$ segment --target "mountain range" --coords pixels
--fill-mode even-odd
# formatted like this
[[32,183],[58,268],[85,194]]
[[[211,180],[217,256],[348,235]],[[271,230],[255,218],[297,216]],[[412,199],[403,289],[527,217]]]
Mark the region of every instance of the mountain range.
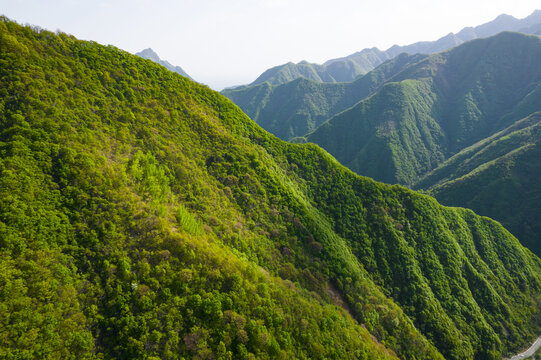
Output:
[[[422,55],[414,53],[431,53],[446,50],[470,38],[481,37],[499,32],[503,29],[520,30],[526,33],[534,33],[541,31],[541,10],[537,10],[524,19],[519,20],[507,15],[501,15],[493,21],[476,27],[466,28],[455,35],[451,34],[435,42],[420,42],[404,47],[392,46],[386,55],[376,49],[366,49],[349,57],[331,60],[326,63],[335,65],[364,58],[369,53],[376,52],[380,62],[372,62],[374,66],[366,68],[368,72],[365,76],[358,73],[353,77],[347,77],[340,80],[349,82],[328,82],[320,65],[316,66],[321,76],[317,75],[313,65],[305,62],[299,67],[290,64],[285,67],[276,67],[267,71],[256,81],[249,86],[244,86],[223,90],[222,94],[234,101],[248,115],[265,129],[285,140],[290,140],[313,131],[326,120],[350,107],[370,95],[404,66],[409,65]],[[406,53],[412,53],[411,58],[407,58]],[[368,71],[376,66],[375,71]],[[400,58],[394,59],[401,54]]]
[[[330,119],[306,137],[306,141],[317,143],[354,171],[381,181],[404,184],[419,189],[431,189],[436,198],[445,204],[468,207],[500,221],[533,250],[540,254],[539,231],[541,223],[537,201],[541,185],[536,180],[535,169],[540,169],[531,156],[540,142],[535,132],[538,116],[534,116],[541,108],[541,73],[538,60],[541,55],[541,37],[516,33],[502,33],[494,37],[472,41],[443,53],[433,55],[406,69],[393,78],[370,97]],[[530,124],[523,130],[523,124]]]
[[147,48],[135,54],[137,56],[141,57],[145,59],[151,60],[163,66],[169,70],[177,73],[188,78],[194,80],[179,66],[177,66],[173,65],[167,61],[160,59],[160,58],[157,53],[152,50],[151,48]]
[[[541,331],[541,261],[497,222],[467,209],[444,207],[433,198],[398,185],[387,185],[353,173],[316,145],[287,143],[266,132],[224,96],[154,63],[112,47],[78,40],[73,36],[25,27],[3,18],[0,22],[0,270],[0,358],[294,359],[496,359],[524,345]],[[387,91],[401,112],[408,100],[435,83],[440,64],[444,75],[469,48],[493,49],[502,40],[517,51],[541,38],[505,33],[498,38],[479,41],[440,56],[421,59],[392,77],[401,81],[383,85],[368,101]],[[521,53],[521,71],[507,73],[505,110],[520,96],[513,85],[525,79],[531,57]],[[476,136],[455,131],[449,149],[475,141]],[[451,87],[461,81],[469,84],[480,77],[444,77]],[[500,121],[510,136],[516,129],[506,127],[521,112],[514,106],[515,115]],[[490,77],[479,80],[483,92],[496,91]],[[474,50],[470,64],[489,62]],[[504,56],[501,63],[511,63],[515,57]],[[522,125],[522,130],[536,120],[532,117]],[[381,130],[388,133],[394,128],[388,123]]]
[[402,53],[415,54],[419,53],[428,54],[440,52],[474,39],[492,36],[503,31],[514,31],[532,34],[539,34],[541,23],[541,10],[537,10],[524,19],[517,19],[512,16],[504,14],[489,22],[475,27],[466,27],[456,34],[451,33],[435,41],[423,41],[404,46],[395,45],[384,51],[375,48],[367,48],[348,56],[329,60],[322,65],[310,63],[305,61],[295,64],[291,62],[268,69],[249,85],[255,85],[267,82],[275,86],[301,77],[318,82],[349,82],[354,80],[359,76],[365,74],[384,62]]
[[407,66],[417,62],[426,57],[426,55],[412,55],[402,54],[381,65],[369,73],[350,83],[324,83],[311,81],[301,77],[289,82],[274,86],[267,82],[249,87],[223,90],[221,93],[233,101],[251,118],[268,131],[285,140],[291,140],[296,137],[302,136],[313,131],[331,117],[349,108],[373,93],[382,85]]
[[[512,48],[512,35],[502,35],[490,40],[479,39],[439,54],[427,55],[408,55],[404,53],[349,83],[323,83],[300,78],[280,85],[263,84],[226,90],[222,92],[264,128],[283,139],[295,142],[313,141],[323,147],[340,161],[358,173],[381,181],[406,185],[419,190],[426,190],[444,204],[467,207],[500,221],[534,252],[541,255],[541,244],[538,239],[541,220],[537,204],[538,183],[529,181],[535,164],[525,168],[526,162],[517,160],[520,146],[537,144],[537,138],[531,137],[504,152],[497,146],[488,146],[497,134],[539,110],[537,51],[535,42],[526,43],[518,34],[515,39],[522,48]],[[471,37],[483,37],[504,28],[539,34],[541,11],[536,11],[522,21],[503,14],[490,23],[460,31],[436,42],[420,42],[397,50],[432,52],[464,41]],[[506,169],[512,168],[513,172],[491,172],[491,181],[486,176],[487,172],[479,169],[496,164],[506,164]],[[471,152],[470,146],[482,148],[482,156]],[[450,57],[454,58],[453,65],[448,64]],[[491,159],[484,163],[479,163],[480,159]],[[522,57],[530,60],[523,63]],[[500,152],[491,153],[494,148]]]
[[425,189],[441,202],[448,205],[466,207],[486,216],[499,220],[527,247],[537,254],[541,254],[541,243],[538,238],[541,233],[541,223],[539,214],[541,214],[541,192],[538,175],[541,174],[541,140],[540,136],[541,112],[536,112],[518,121],[505,129],[467,148],[455,155],[428,174],[415,187]]

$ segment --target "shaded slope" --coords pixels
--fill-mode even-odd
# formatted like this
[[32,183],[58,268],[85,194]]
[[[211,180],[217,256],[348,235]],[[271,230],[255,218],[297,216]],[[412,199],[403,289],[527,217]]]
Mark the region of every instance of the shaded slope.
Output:
[[351,83],[319,83],[302,78],[277,86],[273,86],[268,83],[241,88],[225,90],[221,92],[237,104],[242,110],[262,127],[277,136],[285,140],[304,135],[314,130],[326,120],[336,114],[352,106],[375,91],[379,86],[407,66],[416,63],[425,57],[421,55],[411,56],[404,54],[388,62],[355,81]]
[[307,137],[308,141],[316,142],[354,171],[387,182],[411,185],[455,153],[501,130],[533,112],[541,110],[539,99],[541,76],[538,59],[541,55],[541,38],[515,33],[503,33],[494,37],[470,42],[444,53],[434,55],[405,69],[371,97],[331,119]]
[[510,127],[460,152],[429,174],[416,186],[427,189],[443,203],[448,205],[468,207],[479,213],[501,221],[527,247],[537,254],[541,254],[541,245],[538,238],[541,233],[541,221],[540,215],[541,192],[538,175],[541,174],[541,115],[536,113],[517,122]]
[[445,140],[444,132],[435,120],[430,114],[430,110],[435,104],[435,97],[432,93],[433,89],[428,82],[409,80],[398,83],[387,84],[373,96],[325,123],[314,132],[307,136],[307,140],[319,144],[352,170],[384,182],[391,183],[401,182],[407,184],[416,180],[416,176],[429,170],[444,159],[442,144]]
[[[537,298],[541,289],[540,260],[525,249],[500,224],[466,210],[441,207],[434,199],[397,186],[381,184],[353,174],[317,146],[285,143],[266,133],[223,96],[149,62],[115,49],[44,31],[38,33],[5,20],[0,23],[1,158],[0,199],[1,353],[3,357],[208,358],[396,358],[393,351],[402,359],[499,359],[502,352],[521,346],[539,330]],[[346,303],[350,313],[336,306]]]

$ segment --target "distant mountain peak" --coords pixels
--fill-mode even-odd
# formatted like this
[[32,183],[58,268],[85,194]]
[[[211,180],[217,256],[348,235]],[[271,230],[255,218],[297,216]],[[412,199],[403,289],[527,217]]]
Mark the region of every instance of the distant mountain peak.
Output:
[[156,52],[151,48],[147,48],[136,54],[137,55],[144,58],[149,59],[153,61],[158,62],[161,60]]
[[538,10],[534,10],[528,17],[523,20],[528,23],[528,25],[536,24],[537,23],[541,23],[541,9],[536,9]]
[[502,14],[498,15],[495,19],[495,20],[510,19],[515,19],[515,20],[517,19],[513,16],[508,14]]
[[177,73],[181,75],[189,78],[193,80],[180,66],[175,66],[167,61],[161,59],[158,55],[153,49],[149,47],[135,54],[136,55],[145,59],[151,60],[156,63],[160,64],[169,70]]

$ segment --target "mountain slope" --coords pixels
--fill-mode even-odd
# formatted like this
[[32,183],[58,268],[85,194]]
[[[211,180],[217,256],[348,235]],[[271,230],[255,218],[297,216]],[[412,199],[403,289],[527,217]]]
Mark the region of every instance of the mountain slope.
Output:
[[415,187],[428,189],[438,200],[447,205],[468,207],[481,214],[501,221],[527,247],[537,254],[541,254],[541,245],[538,240],[541,229],[540,209],[541,195],[538,179],[541,169],[540,157],[541,141],[541,113],[535,113],[517,122],[508,128],[460,152],[423,178]]
[[297,64],[289,63],[277,66],[267,70],[249,85],[255,85],[267,82],[273,85],[277,85],[294,80],[300,76],[316,82],[350,82],[372,70],[384,62],[393,58],[402,53],[413,54],[431,54],[441,52],[471,40],[495,35],[503,31],[517,31],[529,34],[538,34],[541,23],[541,10],[535,10],[532,14],[523,19],[517,19],[512,16],[504,14],[489,22],[475,27],[466,27],[456,34],[451,33],[435,41],[422,41],[403,46],[395,45],[384,51],[374,48],[367,48],[348,56],[329,60],[322,65],[310,63],[303,61]]
[[327,73],[322,65],[312,64],[305,61],[302,61],[296,64],[291,62],[268,69],[263,73],[253,82],[249,85],[254,85],[266,83],[270,83],[272,85],[283,84],[301,77],[318,82],[336,82],[336,80]]
[[441,207],[434,199],[403,188],[378,183],[350,172],[317,146],[285,143],[265,132],[223,96],[150,62],[118,50],[47,31],[35,31],[4,19],[0,24],[0,173],[0,322],[0,355],[15,358],[231,358],[499,359],[502,353],[524,345],[539,329],[538,299],[541,291],[541,261],[518,243],[500,224],[467,210]]
[[413,185],[423,176],[457,152],[503,129],[530,114],[541,109],[539,99],[541,80],[541,72],[537,60],[541,54],[541,38],[517,33],[502,33],[491,38],[476,40],[462,45],[444,53],[434,55],[405,69],[370,97],[362,101],[354,107],[330,119],[307,137],[308,141],[317,143],[354,171],[386,182]]
[[151,60],[163,66],[169,70],[177,73],[188,78],[194,80],[179,66],[175,66],[171,64],[167,61],[160,59],[157,53],[152,50],[151,48],[147,48],[135,54],[136,55],[142,57],[142,58]]
[[266,82],[258,85],[226,90],[220,92],[237,104],[250,117],[266,130],[283,139],[287,140],[304,135],[314,130],[326,120],[338,113],[352,106],[375,91],[380,86],[402,70],[402,69],[423,59],[423,55],[411,55],[402,54],[355,81],[351,83],[324,83],[311,81],[300,78],[284,84],[273,86]]

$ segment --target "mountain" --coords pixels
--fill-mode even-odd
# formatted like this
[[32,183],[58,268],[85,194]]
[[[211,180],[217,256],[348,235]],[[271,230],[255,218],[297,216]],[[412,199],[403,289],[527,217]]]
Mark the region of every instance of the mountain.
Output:
[[418,53],[431,54],[441,52],[471,40],[493,36],[503,31],[523,32],[529,34],[533,33],[530,27],[541,24],[541,10],[536,10],[530,15],[523,19],[517,19],[512,16],[504,14],[499,16],[492,21],[475,27],[466,27],[456,34],[451,33],[435,41],[428,41],[418,42],[410,45],[402,46],[394,45],[385,52],[390,56],[395,56],[403,52],[410,53]]
[[451,33],[435,41],[423,41],[403,46],[395,45],[384,51],[375,48],[367,48],[348,56],[329,60],[322,65],[310,63],[303,61],[297,64],[291,62],[268,69],[248,86],[257,85],[268,81],[271,85],[277,85],[292,81],[299,77],[318,82],[350,82],[372,70],[384,62],[393,58],[402,53],[413,54],[432,54],[441,52],[471,40],[495,35],[503,31],[518,31],[523,33],[540,35],[541,17],[541,10],[535,10],[532,14],[523,19],[517,19],[512,16],[504,14],[489,22],[475,27],[466,27],[456,34]]
[[330,120],[307,137],[308,141],[316,142],[356,172],[386,182],[407,184],[413,188],[426,190],[445,205],[471,208],[478,213],[498,220],[536,254],[541,255],[539,205],[541,189],[537,179],[541,171],[537,158],[540,145],[538,131],[539,112],[541,108],[541,73],[535,61],[541,54],[541,38],[513,33],[503,33],[495,37],[473,41],[409,67],[370,98]]
[[541,55],[541,37],[515,33],[502,33],[493,37],[471,41],[446,52],[434,55],[403,70],[370,97],[330,119],[306,137],[307,141],[319,144],[344,164],[356,172],[384,182],[412,185],[456,153],[502,130],[532,113],[541,110],[541,70],[537,60]]
[[169,70],[177,73],[188,78],[194,80],[179,66],[175,66],[168,62],[169,61],[161,60],[158,55],[158,54],[151,49],[152,48],[147,48],[135,54],[137,56],[141,57],[145,59],[151,60],[163,66]]
[[333,78],[331,78],[329,74],[326,73],[325,68],[321,65],[309,63],[305,61],[302,61],[296,64],[291,62],[268,69],[263,73],[252,83],[249,85],[255,85],[264,83],[268,83],[272,85],[281,84],[300,78],[304,78],[319,82],[335,82]]
[[221,93],[233,101],[251,118],[268,131],[285,140],[301,136],[313,131],[326,120],[340,112],[347,109],[374,92],[382,84],[398,73],[404,68],[423,59],[426,55],[412,55],[402,54],[380,66],[371,72],[350,83],[326,83],[311,81],[303,77],[280,85],[272,85],[267,82],[249,87],[223,90]]
[[347,82],[351,81],[357,77],[366,73],[385,61],[391,59],[388,55],[376,48],[366,49],[345,58],[329,60],[323,65],[310,63],[306,61],[302,61],[296,64],[291,62],[268,69],[263,73],[253,82],[249,86],[257,85],[267,82],[273,85],[277,85],[289,82],[301,77],[318,82],[334,83],[335,82]]
[[[520,21],[509,15],[502,15],[491,22],[475,27],[466,28],[455,34],[450,34],[434,42],[420,42],[405,46],[394,46],[384,52],[376,48],[366,49],[347,57],[330,60],[322,65],[312,64],[305,61],[297,64],[290,63],[272,68],[264,72],[252,84],[223,90],[222,94],[234,101],[249,116],[265,129],[285,140],[290,140],[313,131],[326,120],[356,104],[401,70],[400,66],[410,65],[417,57],[407,58],[404,53],[411,54],[423,53],[430,54],[440,52],[476,38],[489,36],[505,30],[514,30],[532,34],[541,34],[541,11],[536,11]],[[387,64],[386,68],[393,67],[392,71],[377,67],[395,57],[404,54],[401,58]],[[372,69],[377,70],[368,77],[362,75],[369,73]],[[341,82],[354,82],[346,84]]]
[[354,174],[314,144],[288,144],[265,132],[224,96],[153,63],[114,48],[76,39],[72,36],[31,29],[2,18],[0,25],[0,278],[0,358],[141,358],[248,359],[252,358],[373,359],[501,359],[501,355],[522,346],[540,331],[541,261],[498,223],[465,209],[443,207],[432,198],[398,186],[386,185]]

